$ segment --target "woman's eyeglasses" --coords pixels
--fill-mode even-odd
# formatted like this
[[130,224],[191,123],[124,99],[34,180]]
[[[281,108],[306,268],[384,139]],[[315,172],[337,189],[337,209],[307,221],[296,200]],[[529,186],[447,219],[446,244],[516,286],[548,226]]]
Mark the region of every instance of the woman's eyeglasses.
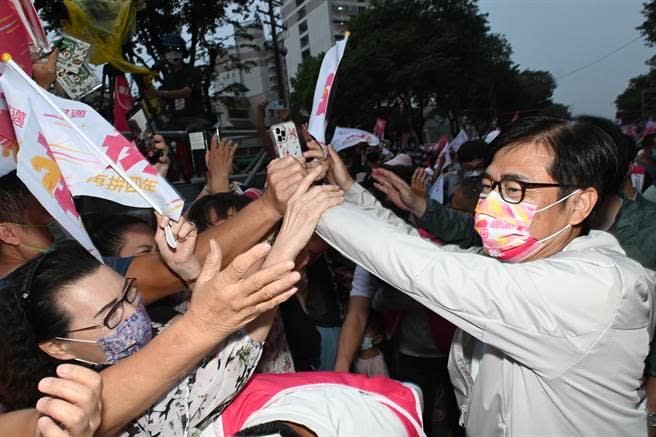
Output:
[[126,303],[131,304],[135,302],[138,294],[138,290],[135,284],[136,280],[135,278],[126,278],[124,288],[122,295],[122,298],[115,302],[111,307],[104,318],[103,323],[83,328],[76,329],[68,331],[67,334],[83,331],[97,329],[104,326],[110,329],[114,329],[123,320],[124,310],[124,304]]

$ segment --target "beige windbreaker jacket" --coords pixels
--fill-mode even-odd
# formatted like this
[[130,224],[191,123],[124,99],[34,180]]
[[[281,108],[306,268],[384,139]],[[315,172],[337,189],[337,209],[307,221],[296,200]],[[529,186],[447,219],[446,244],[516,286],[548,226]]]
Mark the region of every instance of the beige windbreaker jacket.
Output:
[[[646,412],[642,406],[641,381],[653,326],[655,273],[628,259],[613,236],[603,232],[592,232],[571,242],[562,252],[543,260],[518,264],[506,263],[452,246],[439,247],[420,238],[416,231],[383,207],[356,183],[346,194],[347,202],[324,212],[318,227],[319,235],[349,258],[459,327],[452,344],[449,368],[469,437],[488,436],[550,436],[557,437],[646,436]],[[471,363],[473,344],[477,341],[484,343],[477,377],[472,380]]]

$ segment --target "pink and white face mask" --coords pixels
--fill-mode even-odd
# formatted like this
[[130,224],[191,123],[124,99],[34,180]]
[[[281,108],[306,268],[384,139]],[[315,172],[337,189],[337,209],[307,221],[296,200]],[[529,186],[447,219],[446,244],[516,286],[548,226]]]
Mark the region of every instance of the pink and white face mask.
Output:
[[570,226],[569,224],[555,233],[541,240],[537,239],[530,235],[529,230],[534,218],[535,214],[564,201],[580,190],[578,190],[547,206],[538,210],[536,205],[528,202],[522,202],[518,204],[512,204],[505,201],[497,191],[493,190],[486,196],[479,200],[475,213],[475,228],[481,237],[485,251],[490,256],[508,262],[521,262],[542,248],[545,242],[561,233]]

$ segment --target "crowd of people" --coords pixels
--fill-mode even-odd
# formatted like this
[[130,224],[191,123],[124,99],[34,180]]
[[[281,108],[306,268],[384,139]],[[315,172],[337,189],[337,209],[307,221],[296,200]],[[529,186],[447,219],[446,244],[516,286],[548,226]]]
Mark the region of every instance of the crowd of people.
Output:
[[[0,178],[0,434],[15,436],[263,436],[642,436],[656,423],[656,349],[650,349],[653,332],[656,252],[654,175],[638,188],[632,182],[633,168],[640,165],[656,176],[655,135],[633,138],[608,119],[533,117],[516,120],[489,143],[479,138],[437,155],[413,156],[363,144],[338,153],[330,146],[321,146],[305,132],[305,156],[276,158],[268,165],[265,187],[239,187],[229,182],[236,144],[214,137],[206,154],[207,184],[177,222],[143,209],[80,208],[85,226],[103,262],[68,238],[13,171]],[[172,84],[165,97],[189,99],[184,84]],[[158,137],[162,175],[167,173],[167,143]],[[177,247],[167,244],[164,230],[170,225]],[[439,198],[434,197],[434,184],[442,184]]]

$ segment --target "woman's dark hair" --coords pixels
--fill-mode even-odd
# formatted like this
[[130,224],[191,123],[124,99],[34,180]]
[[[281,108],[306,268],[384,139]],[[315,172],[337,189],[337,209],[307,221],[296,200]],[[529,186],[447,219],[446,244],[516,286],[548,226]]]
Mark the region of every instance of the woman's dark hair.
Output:
[[229,211],[234,208],[238,212],[250,203],[250,199],[244,196],[239,196],[233,193],[218,193],[203,197],[194,203],[189,210],[188,218],[196,225],[198,232],[203,232],[213,226],[212,217],[212,211],[215,213],[218,220],[224,220],[228,218]]
[[66,337],[70,322],[70,317],[57,303],[57,296],[61,289],[74,283],[99,269],[102,264],[77,243],[68,241],[58,246],[55,250],[39,256],[11,273],[5,280],[5,284],[0,295],[0,343],[4,351],[0,355],[0,402],[10,409],[32,408],[39,397],[37,385],[42,378],[55,375],[56,366],[62,363],[39,349],[39,343],[58,337]]
[[98,250],[102,256],[113,257],[118,256],[125,243],[124,234],[128,227],[136,225],[144,225],[151,227],[150,223],[143,219],[129,214],[117,215],[88,214],[82,218],[86,229],[94,245]]
[[[506,129],[491,143],[492,149],[491,157],[503,149],[529,143],[539,143],[553,150],[553,161],[547,165],[547,171],[558,184],[586,188],[592,187],[597,191],[599,198],[595,210],[607,195],[615,193],[623,181],[626,173],[619,151],[621,146],[601,125],[606,126],[606,120],[594,117],[581,117],[571,120],[542,116],[521,119]],[[573,192],[576,188],[563,188],[560,193],[561,197]]]
[[243,429],[234,435],[234,437],[259,437],[279,435],[282,437],[300,437],[300,434],[293,430],[291,427],[284,423],[279,421],[271,421]]

